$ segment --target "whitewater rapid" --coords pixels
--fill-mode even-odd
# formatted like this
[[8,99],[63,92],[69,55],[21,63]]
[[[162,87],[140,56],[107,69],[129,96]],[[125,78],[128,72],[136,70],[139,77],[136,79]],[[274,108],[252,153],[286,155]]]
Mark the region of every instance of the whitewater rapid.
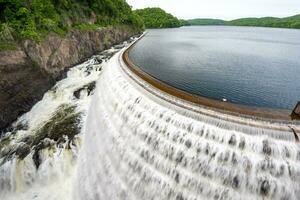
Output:
[[[197,106],[160,92],[130,72],[122,60],[122,51],[112,58],[97,82],[96,90],[90,107],[86,125],[85,138],[78,165],[77,178],[74,185],[73,199],[84,200],[108,199],[112,200],[155,199],[175,199],[179,200],[210,199],[300,199],[300,147],[287,124],[279,122],[263,121],[229,115]],[[298,129],[300,125],[294,124],[294,128]]]
[[[129,43],[124,42],[98,54],[92,57],[85,62],[71,68],[67,73],[65,78],[60,81],[44,95],[43,99],[36,104],[29,112],[23,115],[13,124],[10,132],[0,134],[0,199],[11,200],[71,200],[77,163],[85,128],[85,123],[89,106],[93,93],[93,88],[95,84],[112,55],[113,55]],[[46,124],[57,114],[62,107],[66,107],[66,105],[72,108],[76,108],[72,112],[79,114],[80,120],[77,125],[80,133],[71,139],[67,137],[69,133],[64,133],[58,141],[46,137],[40,140],[37,145],[28,147],[32,138],[38,138],[38,135]],[[23,160],[16,155],[19,149],[25,152],[26,148],[30,148],[28,154]],[[39,146],[45,146],[38,153],[38,158],[41,165],[37,166],[34,159],[36,148]],[[63,119],[67,118],[70,113],[64,113]],[[70,130],[65,127],[58,127],[62,129]],[[59,123],[58,120],[53,123]],[[63,139],[65,141],[59,142]]]

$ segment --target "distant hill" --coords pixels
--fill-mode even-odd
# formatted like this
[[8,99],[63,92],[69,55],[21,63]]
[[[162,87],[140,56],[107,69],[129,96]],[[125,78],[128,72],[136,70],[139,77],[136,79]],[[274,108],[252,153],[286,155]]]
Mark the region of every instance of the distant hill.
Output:
[[249,26],[270,27],[291,28],[296,28],[300,29],[300,15],[296,15],[294,16],[282,18],[269,17],[257,18],[244,18],[228,21],[226,21],[218,19],[195,19],[187,20],[190,26],[191,25],[219,25],[240,26]]
[[155,8],[147,8],[135,10],[134,12],[142,18],[144,22],[145,27],[148,28],[168,28],[179,27],[185,24],[186,25],[184,20],[180,20],[172,15],[166,12],[160,8]]
[[300,28],[300,15],[296,15],[294,16],[283,18],[268,17],[258,18],[245,18],[228,21],[225,23],[226,25],[243,26],[252,26],[271,27],[291,28]]
[[216,19],[205,19],[207,18],[203,19],[199,18],[200,19],[194,19],[188,20],[186,21],[190,24],[188,25],[224,25],[225,21],[224,20]]

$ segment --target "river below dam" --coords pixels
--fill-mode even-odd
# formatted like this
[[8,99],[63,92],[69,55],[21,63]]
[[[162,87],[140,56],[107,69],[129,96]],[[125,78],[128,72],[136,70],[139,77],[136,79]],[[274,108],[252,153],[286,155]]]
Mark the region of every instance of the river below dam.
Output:
[[43,99],[36,104],[29,112],[19,117],[17,121],[13,123],[8,132],[0,133],[0,199],[13,200],[72,200],[73,185],[75,180],[77,162],[85,128],[85,124],[90,102],[96,86],[96,82],[112,56],[125,46],[127,46],[133,39],[132,37],[129,41],[119,44],[92,57],[85,62],[73,67],[66,73],[66,77],[60,81],[44,95]]

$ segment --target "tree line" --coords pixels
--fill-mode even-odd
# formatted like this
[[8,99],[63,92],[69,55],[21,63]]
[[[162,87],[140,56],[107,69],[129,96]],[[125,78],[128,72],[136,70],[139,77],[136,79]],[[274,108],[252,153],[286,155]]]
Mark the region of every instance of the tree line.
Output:
[[195,19],[187,20],[188,25],[218,25],[239,26],[249,26],[268,27],[289,28],[294,28],[299,29],[300,27],[300,15],[296,15],[294,16],[283,18],[268,17],[258,18],[244,18],[228,21],[226,21],[218,19]]
[[139,9],[134,11],[134,13],[135,13],[141,17],[144,23],[146,29],[147,28],[170,28],[179,27],[184,25],[188,25],[185,20],[180,20],[172,15],[166,12],[160,8],[147,8],[143,9]]

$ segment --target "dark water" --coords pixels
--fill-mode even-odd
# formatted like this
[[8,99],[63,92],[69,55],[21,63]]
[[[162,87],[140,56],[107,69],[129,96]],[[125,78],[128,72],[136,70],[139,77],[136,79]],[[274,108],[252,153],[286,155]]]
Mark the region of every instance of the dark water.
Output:
[[275,108],[292,109],[298,100],[300,102],[300,30],[267,28],[243,27],[204,26],[200,27],[187,27],[172,29],[148,30],[148,34],[141,40],[137,44],[131,51],[129,55],[132,61],[146,72],[166,83],[185,91],[219,100],[225,99],[229,102],[255,106]]

